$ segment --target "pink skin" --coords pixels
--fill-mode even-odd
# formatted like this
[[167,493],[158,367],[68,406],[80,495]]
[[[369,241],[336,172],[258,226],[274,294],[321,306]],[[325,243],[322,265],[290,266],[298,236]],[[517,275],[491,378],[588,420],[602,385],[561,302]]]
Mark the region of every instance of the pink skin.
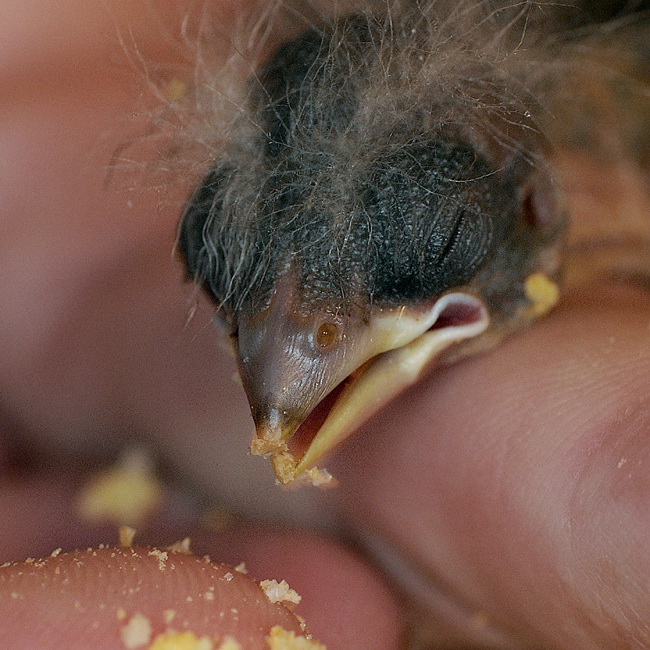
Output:
[[[241,389],[231,382],[232,363],[220,349],[206,307],[184,328],[194,296],[171,252],[180,205],[193,179],[185,179],[165,191],[161,208],[150,178],[130,186],[125,171],[107,191],[104,187],[107,166],[116,147],[143,130],[146,120],[128,117],[141,111],[140,88],[115,35],[128,34],[147,60],[172,61],[176,53],[160,35],[163,27],[176,35],[184,9],[173,2],[156,3],[155,12],[118,2],[16,2],[5,3],[0,65],[6,118],[0,127],[3,189],[0,193],[0,451],[4,476],[0,483],[0,562],[112,541],[115,532],[80,523],[74,516],[74,492],[87,467],[109,458],[129,440],[145,444],[209,498],[255,518],[291,521],[293,529],[237,527],[219,537],[200,528],[186,498],[172,495],[154,529],[142,532],[144,542],[166,544],[186,535],[194,538],[196,551],[233,564],[245,560],[254,578],[285,578],[304,597],[298,611],[329,649],[395,649],[402,619],[397,591],[376,567],[338,540],[300,531],[317,525],[353,529],[388,546],[391,557],[408,558],[412,573],[395,572],[430,620],[439,623],[437,640],[462,638],[498,647],[593,648],[650,647],[647,544],[649,532],[647,462],[650,298],[638,288],[594,285],[569,296],[550,318],[493,352],[434,373],[368,424],[329,464],[341,482],[338,490],[319,495],[275,489],[264,462],[244,456],[251,429]],[[103,595],[87,589],[99,584],[97,559],[90,558],[72,577],[72,587],[88,607],[50,628],[49,647],[67,647],[92,618],[88,613]],[[285,612],[243,601],[242,591],[255,587],[238,575],[223,597],[246,616],[242,635],[277,622],[288,627],[296,622]],[[14,614],[0,626],[0,646],[34,647],[39,630]],[[154,615],[163,593],[178,596],[178,585],[148,582],[139,591],[139,603]],[[188,592],[213,585],[196,563],[186,560]],[[0,569],[0,599],[11,598],[17,568]],[[214,3],[215,20],[227,27],[237,3]],[[120,562],[107,562],[102,570],[123,584]],[[150,577],[150,556],[128,560]],[[192,625],[202,626],[202,611],[187,609]],[[56,561],[42,568],[53,579]],[[49,602],[39,596],[28,607]]]
[[650,297],[628,287],[602,286],[571,296],[551,318],[487,355],[431,375],[351,441],[347,453],[340,455],[332,470],[347,477],[342,486],[348,514],[397,549],[432,580],[428,595],[407,576],[417,595],[438,611],[442,619],[470,622],[478,614],[499,632],[497,638],[515,639],[514,647],[615,648],[636,633],[641,640],[624,647],[649,647],[644,624],[650,614],[650,605],[643,584],[650,571],[646,543],[650,522],[646,503],[650,484],[645,467],[649,459],[647,386],[650,375]]
[[145,643],[161,634],[190,630],[198,638],[207,636],[217,642],[228,636],[238,640],[243,647],[259,650],[267,649],[266,637],[273,626],[278,625],[297,634],[302,633],[298,620],[282,605],[271,603],[252,580],[226,566],[214,564],[202,558],[180,553],[134,548],[82,550],[72,554],[62,554],[5,568],[0,575],[2,610],[10,622],[8,630],[5,623],[0,636],[4,646],[13,648],[64,647],[72,650],[90,648],[107,649],[123,647],[134,618],[150,623],[151,633],[144,638]]

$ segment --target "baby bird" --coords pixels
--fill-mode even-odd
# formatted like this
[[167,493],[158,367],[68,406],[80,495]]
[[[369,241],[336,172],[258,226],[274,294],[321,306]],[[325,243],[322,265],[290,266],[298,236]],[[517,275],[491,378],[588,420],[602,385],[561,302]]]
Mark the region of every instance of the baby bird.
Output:
[[631,20],[647,49],[647,21],[622,17],[595,28],[583,24],[613,17],[618,8],[592,3],[581,14],[546,2],[438,2],[385,0],[325,21],[275,51],[250,80],[249,100],[224,151],[188,202],[180,227],[180,246],[189,274],[207,290],[231,339],[257,431],[252,451],[270,456],[282,484],[306,474],[315,483],[329,478],[314,465],[378,409],[418,378],[434,362],[447,363],[484,349],[550,310],[557,301],[566,218],[563,190],[552,163],[553,151],[576,135],[557,125],[567,69]]

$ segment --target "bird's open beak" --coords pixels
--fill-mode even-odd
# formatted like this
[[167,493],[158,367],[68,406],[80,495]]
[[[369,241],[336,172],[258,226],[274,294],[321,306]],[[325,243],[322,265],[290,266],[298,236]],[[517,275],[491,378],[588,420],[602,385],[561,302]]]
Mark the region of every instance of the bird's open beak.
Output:
[[479,299],[469,293],[455,292],[444,295],[426,308],[399,308],[383,311],[364,324],[344,333],[338,349],[329,354],[312,356],[304,350],[304,324],[275,309],[264,317],[264,326],[255,325],[254,334],[240,328],[239,341],[240,370],[256,426],[257,438],[250,447],[253,453],[270,456],[278,481],[287,484],[302,476],[315,483],[327,482],[328,473],[316,468],[316,463],[396,395],[418,380],[424,370],[450,346],[483,333],[489,324],[487,309]]
[[446,311],[449,318],[452,310],[457,310],[458,322],[451,321],[436,328],[437,318],[433,326],[402,347],[378,354],[363,366],[346,381],[329,411],[328,415],[295,467],[295,477],[315,465],[328,452],[341,442],[382,407],[407,387],[416,382],[422,374],[445,349],[457,342],[474,337],[484,332],[488,325],[489,319],[486,309],[476,298],[460,294],[451,294],[437,301],[434,312],[438,318]]

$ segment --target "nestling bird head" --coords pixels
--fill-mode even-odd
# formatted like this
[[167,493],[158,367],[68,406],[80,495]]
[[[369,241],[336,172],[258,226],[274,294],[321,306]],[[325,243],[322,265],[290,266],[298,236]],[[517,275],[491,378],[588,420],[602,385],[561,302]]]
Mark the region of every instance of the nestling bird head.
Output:
[[439,80],[428,33],[420,35],[417,19],[387,34],[388,21],[368,15],[353,15],[328,28],[312,30],[277,51],[252,81],[249,107],[222,158],[215,163],[188,204],[181,226],[180,245],[190,274],[201,282],[218,307],[218,316],[231,338],[259,437],[258,450],[272,454],[280,480],[288,481],[309,467],[390,397],[414,380],[433,357],[441,358],[452,344],[458,357],[464,341],[492,341],[535,317],[524,283],[533,274],[557,274],[557,244],[562,228],[561,202],[539,154],[544,148],[526,107],[505,99],[498,71],[476,57],[463,75],[476,77],[460,95]]

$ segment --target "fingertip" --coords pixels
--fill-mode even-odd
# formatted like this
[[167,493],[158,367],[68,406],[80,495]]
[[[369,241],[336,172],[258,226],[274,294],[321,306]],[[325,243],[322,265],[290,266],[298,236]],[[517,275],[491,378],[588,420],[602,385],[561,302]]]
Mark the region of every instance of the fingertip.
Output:
[[[337,459],[335,468],[348,511],[366,524],[368,535],[382,536],[391,552],[412,562],[432,593],[436,587],[451,601],[450,610],[490,619],[490,627],[538,644],[543,633],[554,647],[617,647],[647,615],[647,600],[638,588],[650,577],[646,550],[650,519],[646,506],[650,483],[644,470],[648,457],[647,428],[650,421],[647,388],[650,377],[650,299],[647,293],[626,285],[600,284],[574,292],[550,317],[491,352],[432,375],[371,422]],[[418,587],[396,573],[393,577],[406,589]]]
[[257,579],[285,579],[303,598],[294,612],[304,618],[310,631],[331,650],[392,650],[399,646],[402,633],[401,610],[396,596],[382,575],[354,550],[345,545],[314,533],[258,527],[236,529],[220,538],[197,538],[193,544],[233,564],[245,559],[247,570]]
[[218,563],[180,551],[138,548],[99,548],[71,553],[53,553],[51,557],[4,565],[0,570],[0,607],[5,619],[0,629],[0,647],[80,650],[90,648],[149,648],[159,635],[187,633],[199,640],[207,637],[216,646],[230,637],[244,648],[268,650],[267,636],[275,625],[302,635],[300,620],[282,604],[270,602],[258,584],[245,575]]

